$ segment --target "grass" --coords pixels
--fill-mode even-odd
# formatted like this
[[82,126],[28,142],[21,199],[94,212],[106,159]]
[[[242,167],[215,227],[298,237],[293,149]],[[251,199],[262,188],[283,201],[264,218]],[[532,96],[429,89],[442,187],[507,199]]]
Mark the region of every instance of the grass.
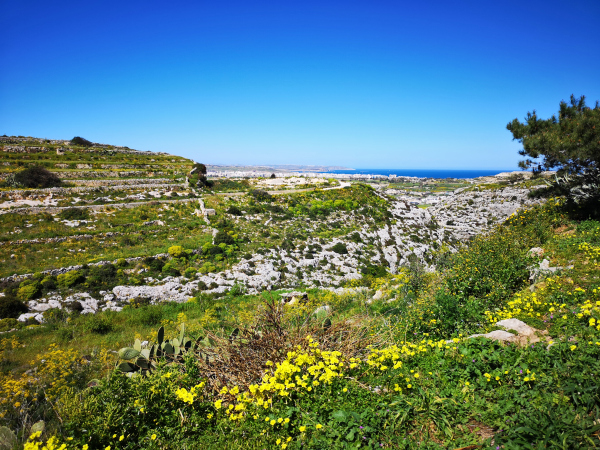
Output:
[[[377,279],[372,286],[384,292],[384,299],[373,301],[360,290],[340,297],[321,290],[309,291],[309,303],[278,307],[276,292],[250,296],[230,295],[217,300],[200,294],[191,303],[136,307],[92,317],[72,316],[59,318],[49,326],[19,331],[11,339],[29,344],[25,347],[3,341],[5,373],[17,374],[27,368],[27,362],[48,351],[48,343],[56,342],[64,360],[74,350],[92,356],[94,370],[67,377],[73,387],[63,390],[55,403],[61,422],[52,410],[33,407],[47,398],[27,402],[28,413],[12,404],[2,420],[24,423],[22,440],[26,440],[28,424],[41,417],[47,421],[46,441],[53,433],[70,448],[162,448],[398,448],[593,448],[597,445],[599,355],[600,287],[599,263],[600,223],[592,221],[573,222],[552,203],[544,207],[518,213],[488,236],[481,237],[452,256],[446,270],[431,275],[409,267],[398,276]],[[190,338],[205,338],[195,352],[160,362],[149,376],[130,379],[109,367],[111,357],[101,349],[130,345],[135,339],[157,341],[156,329],[163,324],[168,337],[175,336],[184,321]],[[465,339],[468,333],[490,331],[498,318],[516,317],[548,333],[549,342],[520,346],[483,339]],[[553,264],[573,264],[573,268],[539,281],[534,295],[521,274],[529,246],[542,246]],[[83,378],[104,377],[94,389],[80,390]],[[103,335],[89,330],[103,328],[88,322],[105,318],[110,325]],[[450,313],[444,295],[464,304]],[[330,312],[312,314],[321,305],[329,305]],[[26,448],[35,448],[35,437]],[[244,374],[260,373],[259,378]]]

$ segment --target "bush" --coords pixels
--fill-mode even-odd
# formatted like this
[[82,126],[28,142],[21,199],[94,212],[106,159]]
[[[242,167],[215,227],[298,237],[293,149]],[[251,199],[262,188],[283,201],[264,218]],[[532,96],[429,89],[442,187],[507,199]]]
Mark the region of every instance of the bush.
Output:
[[65,307],[74,313],[81,313],[84,309],[83,305],[78,301],[74,301],[69,303]]
[[353,232],[349,237],[352,242],[357,243],[362,243],[362,240],[360,234],[357,232]]
[[223,249],[219,246],[212,246],[208,248],[206,253],[213,256],[218,255],[223,253]]
[[114,327],[112,323],[109,318],[104,315],[98,314],[90,314],[84,324],[83,329],[88,332],[91,332],[97,334],[106,334],[113,331]]
[[14,318],[3,318],[5,319],[0,319],[0,332],[6,332],[12,329],[15,329],[19,327],[20,323]]
[[57,280],[59,286],[63,288],[69,288],[84,281],[85,281],[85,277],[77,270],[73,270],[66,273],[58,275]]
[[102,286],[108,286],[115,282],[117,275],[117,269],[114,265],[109,263],[104,265],[94,266],[91,267],[88,274],[87,281],[90,287],[94,288],[98,288]]
[[93,143],[81,137],[77,136],[70,141],[71,145],[81,146],[85,147],[89,147],[93,145]]
[[43,278],[41,282],[42,288],[48,291],[56,289],[57,285],[56,281],[57,281],[56,277],[54,276],[47,276]]
[[330,250],[339,254],[347,254],[348,252],[346,245],[340,242],[339,242],[330,248]]
[[52,308],[43,312],[44,322],[48,325],[62,325],[66,324],[69,317],[69,313],[66,309],[56,308]]
[[21,314],[29,312],[27,306],[16,298],[8,297],[0,297],[0,319],[12,318],[14,319],[18,318]]
[[237,216],[242,216],[242,211],[236,206],[230,206],[227,211],[228,214],[231,214]]
[[174,258],[178,258],[186,256],[186,254],[185,249],[181,246],[175,245],[177,246],[172,246],[168,249],[168,253]]
[[131,247],[136,245],[136,239],[135,239],[131,236],[127,235],[122,238],[120,242],[123,247]]
[[134,323],[147,326],[151,326],[159,324],[163,318],[163,311],[161,306],[154,306],[150,305],[148,306],[143,306],[135,310],[135,315],[130,320]]
[[184,275],[187,278],[194,278],[197,272],[197,269],[193,267],[190,267],[186,269],[185,268]]
[[60,186],[62,183],[61,179],[54,173],[43,167],[35,165],[15,174],[14,179],[16,183],[27,188],[47,188]]
[[220,245],[218,244],[224,243],[227,245],[234,245],[235,243],[233,237],[229,235],[229,234],[222,230],[219,230],[215,236],[214,241],[214,245]]
[[173,276],[180,276],[181,274],[179,270],[175,267],[173,266],[171,262],[167,262],[162,268],[162,272],[166,275]]
[[69,208],[62,211],[59,215],[59,217],[65,220],[85,220],[89,219],[89,214],[86,208]]
[[17,295],[19,299],[24,300],[24,301],[33,299],[39,296],[42,290],[40,282],[36,280],[29,279],[22,282],[21,281],[18,291]]
[[256,189],[249,192],[249,194],[256,200],[260,202],[272,201],[272,196],[266,191],[258,189]]
[[12,297],[16,297],[20,283],[17,281],[13,281],[3,280],[5,281],[0,281],[0,290],[7,296]]
[[149,257],[144,259],[144,264],[148,265],[149,268],[154,271],[160,272],[166,263],[161,259],[159,258]]

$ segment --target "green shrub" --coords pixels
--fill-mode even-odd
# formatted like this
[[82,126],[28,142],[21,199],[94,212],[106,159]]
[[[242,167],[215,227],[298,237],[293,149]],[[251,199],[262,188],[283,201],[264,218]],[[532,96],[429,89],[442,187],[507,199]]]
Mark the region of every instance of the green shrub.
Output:
[[164,314],[161,306],[148,305],[150,306],[143,306],[134,310],[134,314],[130,320],[133,323],[142,325],[147,326],[151,326],[160,324],[164,316]]
[[0,332],[6,332],[12,329],[14,329],[18,328],[22,324],[19,322],[14,318],[2,318],[4,319],[0,319]]
[[62,182],[60,178],[56,174],[41,166],[35,165],[15,174],[14,177],[15,182],[24,187],[29,188],[47,188],[60,186]]
[[26,305],[16,298],[3,296],[5,297],[0,297],[0,319],[12,318],[14,319],[18,318],[21,314],[29,312]]
[[27,279],[20,283],[17,295],[19,299],[25,301],[33,299],[39,297],[42,291],[42,287],[40,282],[36,280],[31,279]]
[[214,245],[217,246],[222,243],[226,244],[227,245],[234,245],[235,241],[232,236],[231,236],[226,232],[222,230],[219,230],[215,236],[214,239]]
[[185,249],[182,246],[176,245],[174,246],[169,247],[168,252],[172,257],[176,258],[185,257],[186,255]]
[[330,248],[330,250],[339,254],[347,254],[348,252],[346,245],[340,242],[339,242]]
[[70,311],[74,313],[81,313],[83,310],[84,309],[82,304],[78,301],[74,301],[66,304],[66,308]]
[[43,278],[41,282],[42,288],[48,291],[53,290],[57,288],[57,278],[54,276],[49,275]]
[[59,217],[65,220],[85,220],[89,219],[89,214],[86,208],[76,208],[72,207],[74,208],[69,208],[62,211],[59,215]]
[[120,268],[124,268],[128,266],[128,264],[129,264],[125,258],[119,258],[116,262],[116,267]]
[[78,136],[76,136],[70,141],[71,145],[79,146],[88,147],[92,146],[94,144],[92,142],[88,140]]
[[362,243],[362,240],[360,234],[357,232],[353,232],[349,237],[352,242],[357,243]]
[[47,310],[43,312],[44,321],[47,325],[56,326],[61,326],[67,323],[69,316],[69,312],[65,309],[57,308],[53,308]]
[[165,263],[166,262],[159,258],[149,257],[144,259],[144,264],[148,265],[149,268],[154,271],[160,272],[165,264]]
[[80,271],[75,270],[62,274],[58,275],[57,279],[58,285],[62,288],[69,288],[77,284],[79,284],[85,281],[85,277],[81,273]]
[[87,315],[85,322],[84,320],[83,328],[85,331],[90,332],[97,334],[106,334],[114,330],[114,325],[108,317],[101,313],[96,314],[91,314]]
[[181,274],[179,270],[173,265],[172,261],[170,261],[163,265],[162,270],[161,270],[163,274],[171,276],[180,276]]
[[219,255],[223,253],[223,249],[219,246],[211,246],[207,251],[207,255],[214,256]]
[[117,274],[117,269],[115,265],[110,263],[105,265],[92,266],[89,270],[87,281],[88,285],[92,288],[108,287],[116,282]]
[[135,238],[132,236],[129,235],[125,236],[120,240],[120,244],[125,247],[130,247],[135,246],[137,242]]
[[258,189],[254,189],[249,192],[250,195],[256,200],[260,202],[265,202],[270,201],[272,200],[272,196],[266,191]]
[[185,277],[190,279],[195,277],[197,272],[197,269],[193,267],[188,267],[190,268],[185,269],[184,274]]
[[237,206],[233,205],[228,208],[227,213],[230,214],[237,216],[242,216],[242,212]]

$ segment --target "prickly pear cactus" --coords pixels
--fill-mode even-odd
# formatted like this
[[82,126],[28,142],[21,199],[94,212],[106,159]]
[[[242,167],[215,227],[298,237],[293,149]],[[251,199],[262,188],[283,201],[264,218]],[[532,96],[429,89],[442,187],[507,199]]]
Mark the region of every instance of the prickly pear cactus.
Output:
[[38,432],[43,433],[45,429],[45,422],[42,420],[39,421],[32,425],[30,432],[30,433],[34,433]]
[[125,348],[121,348],[118,353],[119,357],[122,359],[126,360],[130,360],[137,357],[141,355],[141,353],[139,350],[132,348],[127,347]]
[[17,444],[17,439],[15,433],[6,426],[0,426],[0,450],[11,450]]
[[182,355],[187,351],[192,349],[192,340],[185,338],[185,326],[182,324],[179,337],[168,340],[164,340],[164,328],[160,327],[157,334],[157,342],[148,348],[141,349],[141,342],[137,339],[132,347],[126,347],[119,350],[118,354],[121,360],[117,365],[117,369],[129,376],[133,376],[137,372],[145,374],[153,369],[157,365],[157,360],[178,361],[182,362]]

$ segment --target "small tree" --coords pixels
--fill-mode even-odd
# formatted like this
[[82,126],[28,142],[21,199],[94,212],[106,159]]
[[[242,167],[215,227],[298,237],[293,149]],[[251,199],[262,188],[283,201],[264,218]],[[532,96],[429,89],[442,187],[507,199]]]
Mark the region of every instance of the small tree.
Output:
[[19,185],[29,188],[47,188],[60,186],[62,182],[60,178],[56,174],[51,172],[44,167],[35,165],[15,174],[14,177],[14,182]]
[[507,129],[513,134],[513,138],[523,144],[523,149],[518,153],[526,158],[518,164],[523,169],[532,168],[534,174],[546,170],[558,169],[557,176],[555,181],[546,192],[553,194],[563,194],[576,203],[585,202],[597,202],[600,190],[600,105],[597,101],[594,109],[586,106],[585,97],[576,98],[572,95],[569,104],[561,100],[558,118],[554,115],[548,119],[539,119],[535,111],[528,112],[524,122],[515,119],[507,125]]
[[205,165],[201,163],[195,163],[192,168],[189,174],[191,176],[198,176],[197,187],[211,187],[213,182],[209,182],[206,176],[207,172],[207,169]]
[[276,177],[275,173],[272,173],[270,177],[270,179],[275,179]]
[[258,189],[254,189],[254,190],[249,191],[249,195],[250,195],[256,200],[260,202],[265,202],[270,201],[272,200],[272,196],[266,191]]
[[71,145],[81,146],[85,147],[89,147],[93,145],[94,144],[90,141],[88,141],[88,140],[78,136],[76,136],[70,141]]
[[207,173],[207,169],[205,165],[201,163],[195,163],[190,173],[196,173],[204,175],[208,174]]

